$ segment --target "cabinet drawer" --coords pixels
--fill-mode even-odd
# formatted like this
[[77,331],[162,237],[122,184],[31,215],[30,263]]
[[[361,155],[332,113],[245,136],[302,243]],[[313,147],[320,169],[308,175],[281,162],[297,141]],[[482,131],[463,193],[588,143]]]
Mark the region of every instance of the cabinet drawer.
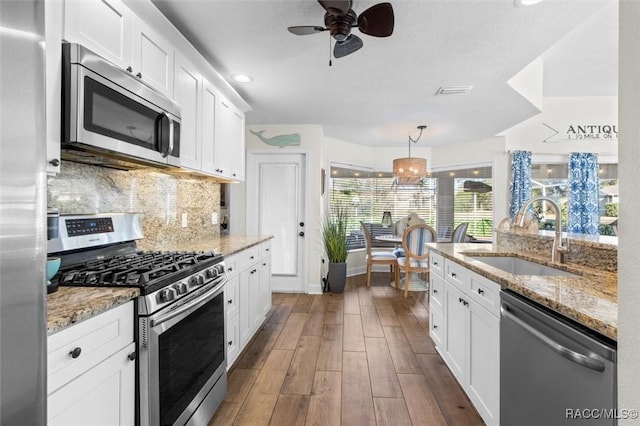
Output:
[[265,258],[271,256],[271,243],[269,242],[265,242],[260,245],[260,257],[264,259]]
[[430,306],[434,305],[442,309],[444,292],[444,280],[441,276],[434,274],[430,274]]
[[63,385],[109,357],[133,341],[134,324],[133,319],[133,301],[127,303],[72,326],[48,337],[47,343],[48,347],[47,370],[48,374],[48,395]]
[[226,257],[224,258],[225,268],[227,275],[228,278],[231,279],[230,278],[238,275],[238,256],[236,255],[231,255],[233,256]]
[[445,263],[444,261],[444,257],[438,253],[430,251],[429,256],[430,272],[435,273],[441,276],[445,275],[444,274],[444,267]]
[[236,274],[236,276],[228,280],[225,286],[224,294],[225,300],[225,317],[228,319],[238,315],[239,311],[239,278]]
[[447,259],[445,262],[445,277],[446,281],[450,282],[455,285],[461,290],[465,292],[470,288],[468,276],[469,271],[464,267],[454,262]]
[[445,335],[444,324],[444,317],[442,309],[436,306],[430,305],[429,312],[429,335],[433,341],[436,346],[442,348],[443,346],[443,339]]
[[498,318],[500,315],[500,294],[499,296],[500,287],[498,284],[482,276],[471,271],[469,271],[470,290],[468,293],[477,303],[487,309],[492,314]]
[[239,270],[242,271],[248,268],[252,265],[259,261],[260,257],[260,246],[254,246],[242,251],[242,252],[238,253],[238,263],[237,265]]

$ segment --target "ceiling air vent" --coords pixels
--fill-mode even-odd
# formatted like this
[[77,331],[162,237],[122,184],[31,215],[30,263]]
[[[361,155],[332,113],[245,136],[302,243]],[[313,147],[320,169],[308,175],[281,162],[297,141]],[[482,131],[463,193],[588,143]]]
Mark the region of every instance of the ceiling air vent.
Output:
[[441,95],[462,94],[467,93],[474,87],[472,86],[441,86],[436,93],[436,95]]

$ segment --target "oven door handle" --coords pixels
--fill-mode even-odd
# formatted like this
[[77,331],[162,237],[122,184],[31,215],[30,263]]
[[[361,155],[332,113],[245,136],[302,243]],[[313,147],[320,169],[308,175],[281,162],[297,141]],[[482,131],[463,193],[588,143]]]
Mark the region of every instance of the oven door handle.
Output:
[[156,327],[178,316],[185,314],[189,314],[198,309],[210,301],[222,288],[226,280],[225,280],[210,290],[195,298],[188,303],[178,308],[150,321],[151,327]]

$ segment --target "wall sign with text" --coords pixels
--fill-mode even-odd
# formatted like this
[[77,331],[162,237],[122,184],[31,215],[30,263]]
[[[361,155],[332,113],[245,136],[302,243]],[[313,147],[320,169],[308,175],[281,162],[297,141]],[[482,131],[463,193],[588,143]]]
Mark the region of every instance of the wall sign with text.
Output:
[[617,124],[569,124],[559,130],[545,123],[541,123],[555,133],[548,137],[543,142],[555,142],[581,140],[595,140],[609,141],[618,139],[618,133]]

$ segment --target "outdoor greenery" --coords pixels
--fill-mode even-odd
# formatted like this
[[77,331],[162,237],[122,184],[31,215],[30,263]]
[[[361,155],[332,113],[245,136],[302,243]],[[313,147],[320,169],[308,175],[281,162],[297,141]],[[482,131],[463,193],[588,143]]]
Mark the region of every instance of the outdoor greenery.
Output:
[[326,217],[321,227],[324,246],[330,263],[341,263],[346,261],[348,253],[347,240],[347,224],[348,216],[346,211],[342,209],[334,209],[333,214]]
[[605,215],[609,217],[618,217],[618,203],[606,203],[605,206]]

